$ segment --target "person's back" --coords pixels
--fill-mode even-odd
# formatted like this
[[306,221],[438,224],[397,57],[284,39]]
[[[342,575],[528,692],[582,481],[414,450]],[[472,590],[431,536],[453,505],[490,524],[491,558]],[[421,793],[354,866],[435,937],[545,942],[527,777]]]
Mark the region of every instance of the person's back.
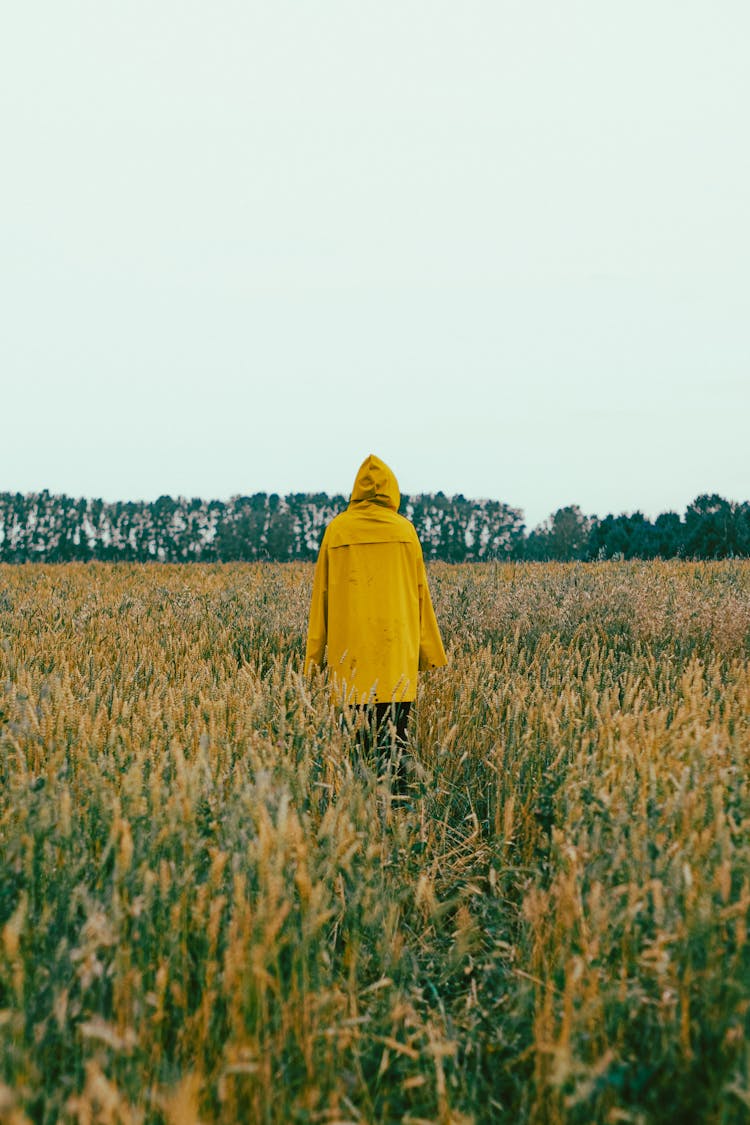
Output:
[[416,698],[418,671],[448,663],[430,598],[421,547],[413,524],[398,513],[400,495],[394,473],[378,458],[371,454],[363,463],[357,475],[349,507],[329,524],[322,541],[315,573],[305,663],[306,670],[323,663],[326,646],[329,677],[337,700],[344,703],[367,704],[408,703]]

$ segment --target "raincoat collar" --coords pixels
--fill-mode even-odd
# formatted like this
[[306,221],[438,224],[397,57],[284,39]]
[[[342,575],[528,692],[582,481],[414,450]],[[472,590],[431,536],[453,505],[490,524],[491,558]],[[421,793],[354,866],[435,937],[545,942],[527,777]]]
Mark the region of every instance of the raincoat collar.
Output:
[[400,502],[400,494],[398,484],[394,473],[383,461],[371,453],[363,462],[358,471],[351,496],[350,506],[364,502],[374,502],[398,512]]

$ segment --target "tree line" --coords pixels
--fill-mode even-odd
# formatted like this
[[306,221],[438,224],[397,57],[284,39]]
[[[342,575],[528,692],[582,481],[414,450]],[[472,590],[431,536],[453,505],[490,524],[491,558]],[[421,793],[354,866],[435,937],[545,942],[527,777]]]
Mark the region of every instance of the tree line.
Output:
[[[100,499],[82,499],[43,493],[0,493],[0,561],[14,563],[33,561],[267,561],[315,560],[325,525],[349,503],[345,496],[320,493],[266,494],[233,497],[226,501],[164,496],[152,502],[106,502]],[[426,558],[454,562],[500,559],[552,560],[678,557],[708,559],[750,556],[750,502],[734,503],[715,494],[698,496],[682,514],[666,511],[651,521],[640,512],[600,517],[585,515],[576,504],[561,508],[536,527],[527,532],[522,511],[499,501],[469,499],[437,493],[402,497],[401,511],[415,524]]]

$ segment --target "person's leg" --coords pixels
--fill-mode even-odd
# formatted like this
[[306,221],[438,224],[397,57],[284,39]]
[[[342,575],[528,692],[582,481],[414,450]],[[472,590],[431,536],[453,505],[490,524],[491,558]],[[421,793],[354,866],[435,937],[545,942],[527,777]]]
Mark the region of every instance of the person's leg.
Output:
[[411,701],[395,703],[396,736],[397,740],[402,746],[406,746],[408,725],[411,707]]
[[369,704],[354,704],[351,709],[356,742],[364,757],[370,756],[376,745],[377,733],[377,724],[375,712],[373,706]]
[[400,702],[395,704],[394,713],[396,735],[395,740],[396,767],[394,781],[394,786],[400,794],[408,793],[407,765],[408,757],[406,748],[408,725],[411,707],[411,702]]
[[377,734],[377,745],[380,769],[384,772],[390,767],[392,790],[402,795],[407,790],[406,767],[406,748],[408,723],[411,706],[411,702],[394,702],[375,704],[375,722]]

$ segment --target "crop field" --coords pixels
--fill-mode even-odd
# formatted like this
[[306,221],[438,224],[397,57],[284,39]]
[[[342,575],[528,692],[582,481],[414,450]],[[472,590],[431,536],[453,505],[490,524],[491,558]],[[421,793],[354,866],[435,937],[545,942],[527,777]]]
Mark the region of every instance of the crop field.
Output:
[[409,734],[409,793],[398,799],[332,706],[322,676],[306,681],[301,669],[312,576],[310,564],[0,566],[0,1123],[106,1125],[230,1123],[592,1124],[603,1123],[745,1123],[750,1114],[750,563],[483,564],[428,568],[434,603],[450,659],[448,667],[422,676]]

